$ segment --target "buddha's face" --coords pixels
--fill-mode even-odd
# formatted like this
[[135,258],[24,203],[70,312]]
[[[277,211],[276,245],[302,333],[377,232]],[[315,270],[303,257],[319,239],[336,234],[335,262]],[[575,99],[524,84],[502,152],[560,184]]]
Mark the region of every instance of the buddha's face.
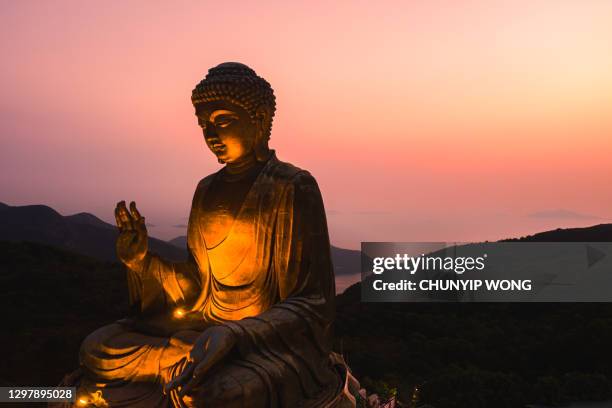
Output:
[[199,126],[203,129],[203,134],[207,145],[220,162],[227,163],[231,163],[236,162],[249,155],[253,154],[257,127],[246,110],[239,106],[225,101],[214,101],[195,105]]

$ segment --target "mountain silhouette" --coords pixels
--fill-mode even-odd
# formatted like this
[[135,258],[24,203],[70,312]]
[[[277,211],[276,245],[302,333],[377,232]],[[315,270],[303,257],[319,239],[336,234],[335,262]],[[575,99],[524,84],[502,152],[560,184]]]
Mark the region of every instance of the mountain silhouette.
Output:
[[612,224],[600,224],[594,226],[579,228],[571,228],[563,229],[559,228],[555,230],[548,231],[537,233],[533,235],[526,236],[519,238],[505,239],[500,242],[608,242],[612,241]]
[[[361,269],[360,264],[360,251],[340,248],[332,245],[331,250],[332,262],[334,266],[334,272],[336,276],[351,275],[359,273]],[[179,236],[167,241],[171,244],[182,249],[187,249],[187,236]]]
[[[32,242],[54,246],[105,261],[116,261],[115,243],[118,232],[115,226],[103,221],[89,213],[80,213],[68,216],[63,216],[53,209],[44,205],[10,206],[0,202],[0,240],[16,242]],[[173,245],[161,240],[149,237],[149,248],[153,252],[171,260],[180,260],[185,259],[186,253]]]
[[179,248],[184,249],[186,250],[187,246],[187,237],[185,236],[178,236],[168,241],[168,243],[169,243]]
[[[115,242],[118,232],[115,226],[104,221],[89,213],[84,212],[66,216],[60,214],[50,207],[43,205],[10,206],[0,202],[0,240],[19,242],[34,242],[53,246],[107,261],[116,261]],[[331,245],[332,260],[336,275],[349,275],[360,272],[360,251],[340,248]],[[187,243],[186,236],[179,236],[166,242],[155,238],[149,238],[149,247],[151,251],[165,258],[172,260],[185,260]]]

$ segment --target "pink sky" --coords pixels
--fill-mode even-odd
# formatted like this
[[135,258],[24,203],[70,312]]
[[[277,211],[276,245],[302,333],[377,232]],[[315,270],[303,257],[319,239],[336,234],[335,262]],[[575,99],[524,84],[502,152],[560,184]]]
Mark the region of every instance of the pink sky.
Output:
[[190,203],[197,180],[219,168],[203,141],[189,100],[191,90],[211,66],[230,60],[248,64],[273,85],[279,102],[271,143],[280,158],[309,170],[317,178],[325,199],[332,243],[356,249],[361,241],[465,241],[506,238],[558,227],[583,226],[612,221],[612,2],[598,1],[529,1],[339,2],[128,2],[7,1],[0,4],[0,39],[2,58],[0,105],[0,201],[13,205],[45,203],[65,214],[89,211],[110,222],[115,201],[135,199],[152,226],[151,235],[168,238],[183,234]]

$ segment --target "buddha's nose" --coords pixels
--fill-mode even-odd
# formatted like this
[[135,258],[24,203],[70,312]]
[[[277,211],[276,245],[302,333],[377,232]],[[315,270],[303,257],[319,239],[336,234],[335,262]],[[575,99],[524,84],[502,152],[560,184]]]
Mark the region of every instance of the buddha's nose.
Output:
[[208,140],[218,139],[218,136],[216,130],[214,126],[207,126],[204,132],[205,139]]

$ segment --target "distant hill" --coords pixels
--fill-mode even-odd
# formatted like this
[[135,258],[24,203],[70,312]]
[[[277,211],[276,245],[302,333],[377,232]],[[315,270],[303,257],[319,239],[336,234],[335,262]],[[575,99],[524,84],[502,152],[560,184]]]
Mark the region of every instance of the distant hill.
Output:
[[339,248],[331,245],[331,252],[335,275],[340,276],[357,274],[361,272],[361,251]]
[[185,236],[178,236],[168,241],[168,243],[169,243],[179,248],[187,250],[187,237]]
[[[116,261],[115,244],[117,233],[117,228],[89,213],[80,213],[67,216],[63,216],[50,207],[44,205],[10,206],[0,202],[0,240],[19,242],[34,242],[54,246],[99,259],[109,261]],[[336,276],[356,274],[360,272],[360,251],[339,248],[332,245],[331,252]],[[186,236],[179,236],[167,242],[156,238],[149,238],[150,250],[168,259],[175,260],[185,260],[187,243]]]
[[[103,260],[112,261],[117,260],[115,252],[115,243],[118,232],[116,227],[103,221],[89,213],[83,213],[67,216],[63,216],[53,209],[43,205],[9,206],[0,202],[0,240],[19,242],[34,242],[58,247]],[[185,252],[167,242],[154,238],[149,238],[149,244],[150,250],[168,259],[175,260],[185,259]]]
[[[334,266],[334,271],[336,276],[351,275],[358,274],[361,270],[360,251],[340,248],[336,247],[332,245],[331,248],[332,262]],[[171,244],[182,249],[187,249],[187,236],[179,236],[168,241]]]
[[559,228],[555,230],[542,232],[519,238],[515,238],[502,240],[502,242],[607,242],[612,241],[612,224],[601,224],[582,228],[571,228],[563,229]]

